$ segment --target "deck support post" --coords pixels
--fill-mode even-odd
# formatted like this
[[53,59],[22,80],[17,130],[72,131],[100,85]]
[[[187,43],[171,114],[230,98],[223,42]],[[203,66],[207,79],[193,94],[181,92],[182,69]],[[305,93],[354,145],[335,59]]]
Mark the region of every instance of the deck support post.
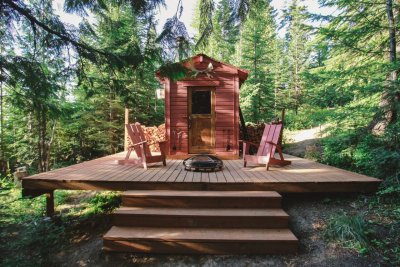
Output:
[[128,149],[128,135],[127,130],[125,126],[127,124],[129,124],[129,109],[125,107],[125,117],[124,134],[124,151],[127,151]]
[[51,217],[54,215],[54,190],[51,191],[45,194],[46,196],[46,216]]

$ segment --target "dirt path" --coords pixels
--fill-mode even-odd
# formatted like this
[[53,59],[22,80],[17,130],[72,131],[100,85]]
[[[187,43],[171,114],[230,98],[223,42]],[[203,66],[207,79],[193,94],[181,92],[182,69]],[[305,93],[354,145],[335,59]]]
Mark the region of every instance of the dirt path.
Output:
[[308,129],[290,132],[284,130],[284,135],[286,142],[285,153],[287,153],[295,156],[304,157],[308,147],[318,146],[320,139],[324,137],[324,130],[326,129],[326,125],[321,125],[321,126]]

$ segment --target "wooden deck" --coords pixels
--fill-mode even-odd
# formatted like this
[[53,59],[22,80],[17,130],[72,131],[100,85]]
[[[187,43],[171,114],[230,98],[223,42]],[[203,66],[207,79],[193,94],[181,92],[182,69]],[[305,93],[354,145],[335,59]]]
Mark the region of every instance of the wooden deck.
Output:
[[185,171],[182,164],[182,160],[172,159],[167,161],[167,166],[163,167],[161,163],[150,164],[147,172],[140,166],[127,165],[123,166],[116,164],[116,160],[124,158],[125,153],[116,154],[63,168],[23,178],[22,184],[25,191],[42,191],[60,189],[107,190],[123,191],[128,190],[149,190],[153,189],[164,190],[270,190],[282,193],[307,192],[370,192],[376,190],[381,180],[347,171],[285,154],[285,158],[292,161],[291,165],[283,167],[271,167],[269,171],[262,167],[251,166],[243,168],[243,160],[224,160],[224,171],[206,173]]

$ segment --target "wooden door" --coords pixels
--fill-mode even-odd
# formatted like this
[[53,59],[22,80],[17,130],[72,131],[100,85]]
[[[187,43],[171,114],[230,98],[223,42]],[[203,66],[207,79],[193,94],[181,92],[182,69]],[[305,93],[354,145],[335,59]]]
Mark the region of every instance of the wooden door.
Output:
[[189,142],[189,153],[215,153],[215,91],[213,87],[188,87],[188,98]]

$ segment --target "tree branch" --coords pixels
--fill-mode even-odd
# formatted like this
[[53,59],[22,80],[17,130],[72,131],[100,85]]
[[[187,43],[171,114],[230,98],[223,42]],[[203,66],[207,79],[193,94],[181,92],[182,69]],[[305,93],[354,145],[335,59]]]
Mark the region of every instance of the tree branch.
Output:
[[74,46],[79,49],[83,49],[90,52],[94,52],[100,54],[104,56],[114,56],[115,58],[115,55],[99,50],[88,45],[77,41],[72,38],[66,33],[62,33],[52,29],[44,23],[40,21],[35,17],[34,17],[29,9],[22,7],[17,4],[12,0],[3,0],[4,3],[24,17],[29,20],[32,24],[37,26],[49,33],[55,35],[66,42],[70,43]]

